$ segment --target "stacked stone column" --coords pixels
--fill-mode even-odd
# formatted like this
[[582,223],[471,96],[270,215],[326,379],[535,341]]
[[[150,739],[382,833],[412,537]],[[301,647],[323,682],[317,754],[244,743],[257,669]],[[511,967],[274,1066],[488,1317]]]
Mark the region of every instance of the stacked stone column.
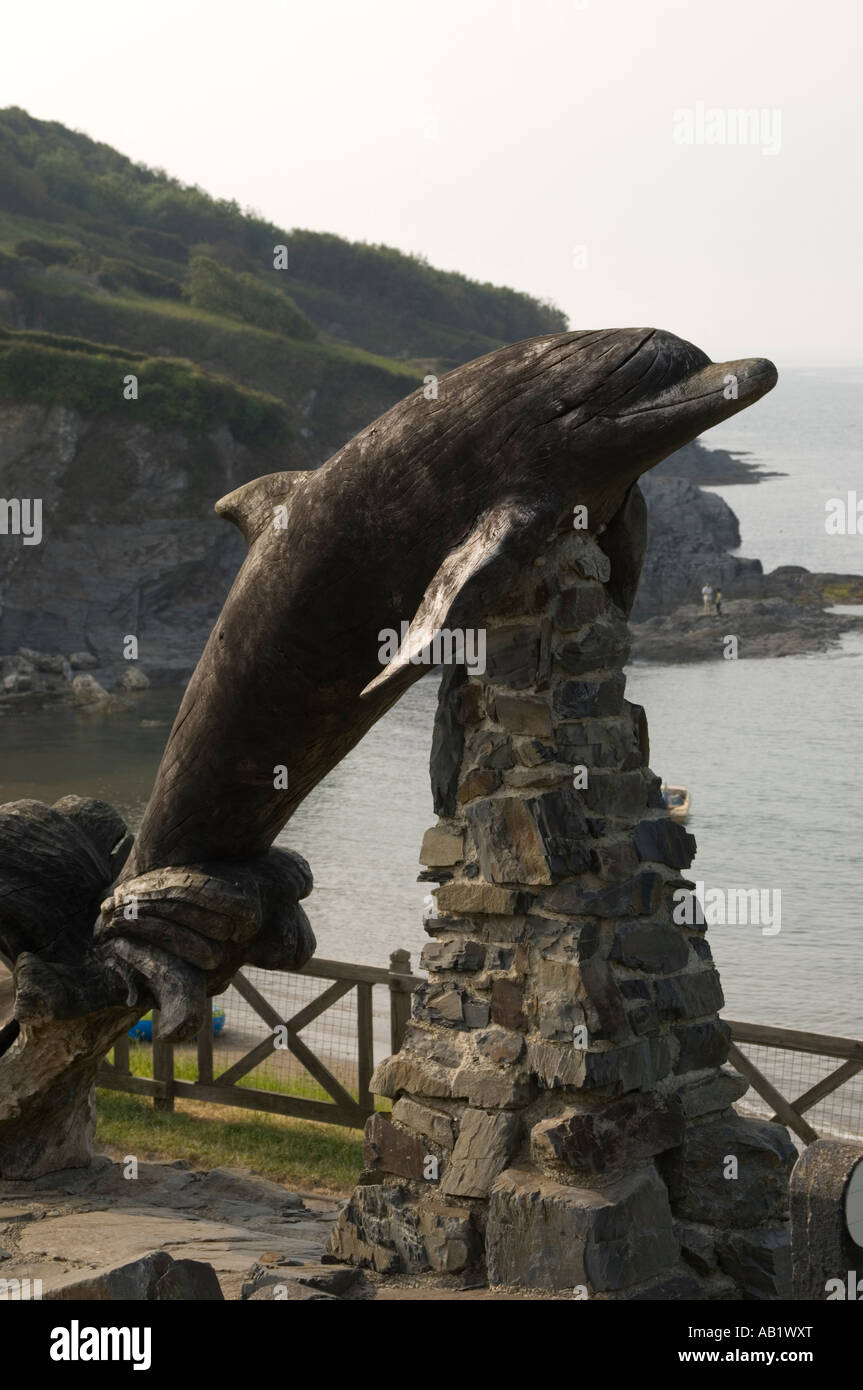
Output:
[[486,1277],[490,1284],[604,1298],[771,1298],[788,1291],[787,1182],[796,1154],[784,1128],[740,1117],[731,1107],[747,1088],[740,1075],[724,1067],[730,1030],[716,1016],[724,1000],[703,929],[675,923],[674,898],[695,851],[695,839],[666,816],[658,779],[649,769],[645,712],[624,699],[628,628],[608,589],[610,565],[599,540],[571,529],[553,537],[533,568],[487,620],[487,668],[481,676],[450,667],[443,677],[430,766],[438,824],[424,836],[421,877],[438,884],[425,925],[431,939],[422,956],[429,980],[417,992],[404,1046],[377,1069],[371,1087],[393,1101],[392,1114],[378,1113],[367,1123],[364,1173],[333,1234],[332,1252],[381,1272]]

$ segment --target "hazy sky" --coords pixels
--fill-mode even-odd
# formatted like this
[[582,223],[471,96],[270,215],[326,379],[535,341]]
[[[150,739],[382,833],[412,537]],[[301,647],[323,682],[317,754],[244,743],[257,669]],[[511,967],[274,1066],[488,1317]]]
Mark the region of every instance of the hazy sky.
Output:
[[[765,353],[781,364],[861,362],[861,48],[863,5],[855,0],[546,0],[217,0],[149,0],[140,6],[104,0],[23,0],[3,7],[0,102],[75,127],[137,159],[253,208],[284,226],[325,230],[426,254],[432,264],[551,298],[566,311],[574,328],[656,324],[693,340],[717,359]],[[759,127],[732,144],[729,112],[756,111]]]

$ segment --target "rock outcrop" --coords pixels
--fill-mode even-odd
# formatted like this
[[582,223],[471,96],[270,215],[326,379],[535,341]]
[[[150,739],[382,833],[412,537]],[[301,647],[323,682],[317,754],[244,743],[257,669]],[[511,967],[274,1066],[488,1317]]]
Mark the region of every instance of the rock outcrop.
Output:
[[[760,561],[731,554],[741,543],[737,517],[725,500],[683,477],[662,475],[661,469],[644,476],[641,485],[647,502],[648,536],[645,558],[633,613],[633,659],[666,663],[722,658],[726,633],[737,637],[739,657],[775,657],[827,650],[839,642],[842,633],[860,625],[860,617],[826,611],[831,604],[863,604],[863,577],[849,574],[813,573],[800,566],[781,566],[765,575]],[[700,594],[705,583],[723,594],[721,614],[701,611]],[[666,462],[686,469],[691,445]],[[697,464],[710,452],[701,448],[695,456]]]
[[45,653],[88,652],[99,669],[123,666],[124,637],[137,637],[141,663],[155,682],[188,678],[244,553],[243,540],[211,514],[211,499],[222,486],[228,490],[261,471],[261,460],[223,428],[201,441],[191,441],[181,433],[111,420],[92,421],[60,405],[6,404],[0,409],[0,493],[4,497],[38,497],[43,501],[43,538],[39,545],[25,545],[10,535],[0,548],[0,653],[11,655],[23,646]]
[[683,479],[700,486],[708,487],[735,484],[753,484],[769,478],[785,476],[782,472],[766,470],[761,465],[751,462],[744,452],[730,452],[720,448],[708,447],[697,440],[685,446],[658,464],[653,472],[656,477]]
[[729,552],[740,547],[740,534],[737,518],[724,499],[681,478],[651,476],[645,475],[642,486],[648,509],[648,543],[639,588],[633,611],[634,621],[672,612],[683,605],[695,601],[705,583],[737,597],[756,592],[763,572],[760,560],[733,556]]

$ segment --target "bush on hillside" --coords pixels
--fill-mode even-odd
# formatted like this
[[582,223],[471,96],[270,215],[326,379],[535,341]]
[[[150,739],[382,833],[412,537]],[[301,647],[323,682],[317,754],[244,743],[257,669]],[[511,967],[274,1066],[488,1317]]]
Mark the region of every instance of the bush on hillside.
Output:
[[[233,308],[223,310],[241,321],[299,338],[315,336],[309,320],[330,333],[332,325],[349,326],[349,333],[335,332],[361,347],[394,356],[464,358],[514,340],[566,329],[566,317],[550,303],[453,272],[436,271],[421,256],[405,254],[390,247],[349,242],[339,237],[295,229],[289,233],[231,200],[213,198],[197,187],[184,185],[160,170],[136,164],[108,146],[54,122],[38,121],[16,107],[0,112],[0,201],[7,212],[80,226],[84,234],[106,239],[103,251],[115,256],[118,242],[144,255],[183,262],[189,248],[239,276],[250,275],[243,294],[235,283],[230,296],[211,279],[199,292]],[[290,271],[283,273],[277,298],[265,302],[267,266],[276,243],[290,246]],[[288,289],[300,304],[289,301],[282,289]]]
[[312,325],[287,296],[277,290],[269,288],[248,272],[236,273],[208,257],[199,255],[192,258],[184,285],[184,296],[193,307],[236,319],[255,327],[294,338],[311,339],[316,335]]
[[13,249],[16,256],[37,260],[42,265],[68,264],[80,250],[80,245],[69,242],[48,242],[35,238],[20,239],[15,245]]
[[[0,329],[0,398],[62,405],[93,417],[133,408],[137,417],[150,424],[181,429],[188,437],[202,437],[226,424],[237,441],[251,447],[277,445],[291,438],[285,410],[280,401],[259,392],[245,390],[224,378],[208,375],[191,363],[180,359],[154,358],[56,335],[27,333]],[[124,378],[133,373],[138,379],[138,397],[133,406],[123,398]]]
[[103,258],[99,268],[99,281],[102,286],[110,290],[129,288],[139,293],[159,298],[181,299],[182,289],[180,282],[140,267],[129,261],[118,258]]
[[133,227],[129,234],[129,241],[133,248],[147,252],[161,259],[169,259],[184,263],[188,258],[188,249],[180,237],[172,233],[167,233],[154,228]]

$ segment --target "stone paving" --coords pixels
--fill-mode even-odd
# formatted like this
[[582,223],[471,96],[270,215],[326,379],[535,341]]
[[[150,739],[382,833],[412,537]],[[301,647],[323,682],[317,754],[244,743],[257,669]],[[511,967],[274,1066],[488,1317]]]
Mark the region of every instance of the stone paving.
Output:
[[[164,1252],[175,1261],[203,1262],[214,1269],[224,1299],[250,1298],[277,1284],[286,1288],[276,1296],[291,1298],[369,1296],[369,1288],[360,1272],[321,1262],[340,1205],[331,1199],[299,1196],[275,1183],[240,1170],[221,1168],[206,1172],[193,1170],[182,1160],[172,1164],[138,1163],[137,1178],[123,1177],[128,1165],[98,1156],[88,1168],[47,1175],[35,1181],[0,1181],[0,1281],[41,1280],[42,1298],[219,1297],[194,1279],[175,1295],[151,1293],[154,1270],[160,1278],[171,1261],[146,1262],[156,1252]],[[120,1282],[112,1275],[131,1266],[135,1269]]]

